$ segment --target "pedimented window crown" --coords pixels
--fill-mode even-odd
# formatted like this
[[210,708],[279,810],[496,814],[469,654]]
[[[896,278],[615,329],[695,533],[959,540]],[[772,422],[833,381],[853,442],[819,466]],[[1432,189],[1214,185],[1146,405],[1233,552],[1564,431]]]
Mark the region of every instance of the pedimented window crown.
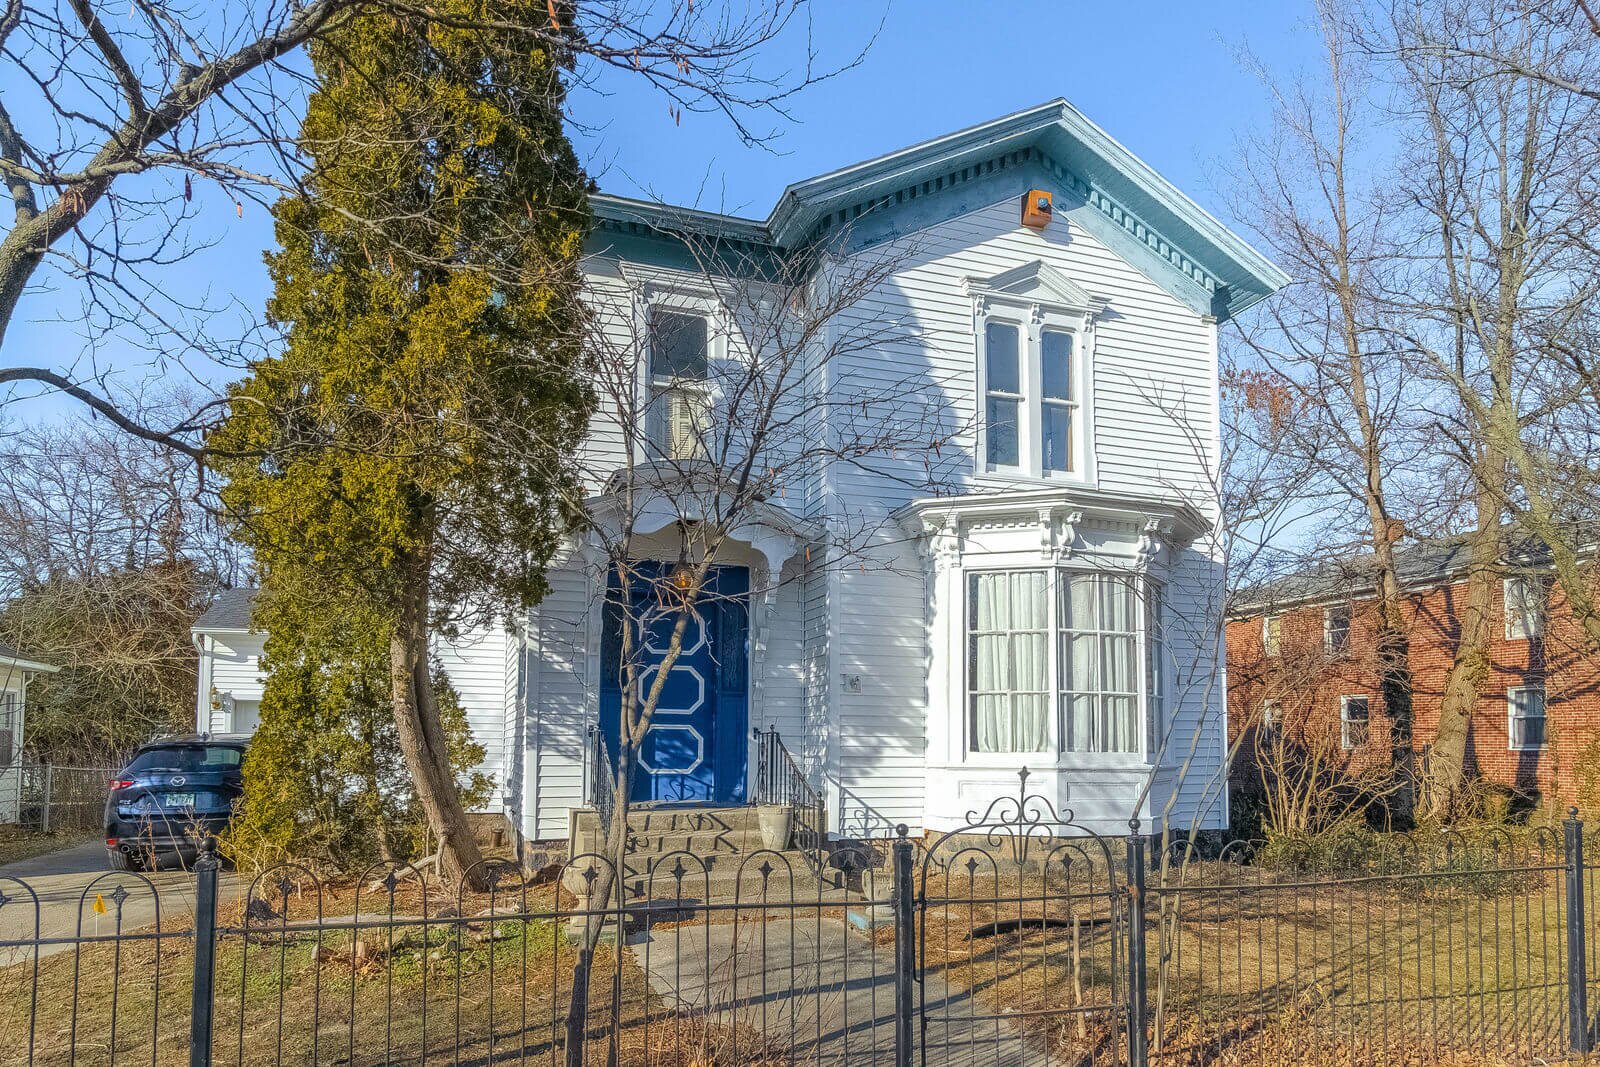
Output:
[[967,277],[966,282],[968,292],[982,304],[989,302],[1032,306],[1065,314],[1089,317],[1104,309],[1107,301],[1090,294],[1060,271],[1041,260],[1036,260],[989,277]]

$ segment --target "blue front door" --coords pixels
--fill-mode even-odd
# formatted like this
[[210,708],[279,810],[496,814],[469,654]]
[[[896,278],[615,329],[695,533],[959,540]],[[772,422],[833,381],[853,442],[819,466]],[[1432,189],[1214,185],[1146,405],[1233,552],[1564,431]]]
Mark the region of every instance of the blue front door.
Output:
[[[709,576],[706,590],[687,623],[678,656],[672,665],[638,756],[631,794],[633,801],[740,803],[744,801],[747,754],[748,570],[740,567],[717,567]],[[661,575],[658,569],[643,572],[631,613],[639,631],[637,683],[629,697],[640,706],[654,686],[677,619],[677,607],[662,604],[650,579]],[[617,754],[623,691],[620,593],[614,581],[604,616],[600,713],[609,752]]]

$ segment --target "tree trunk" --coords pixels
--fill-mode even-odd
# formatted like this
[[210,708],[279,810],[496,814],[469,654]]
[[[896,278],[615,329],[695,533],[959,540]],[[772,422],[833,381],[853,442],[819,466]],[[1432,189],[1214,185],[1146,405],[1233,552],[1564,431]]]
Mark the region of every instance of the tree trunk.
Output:
[[622,887],[627,845],[627,828],[634,762],[632,747],[625,737],[619,743],[617,757],[618,765],[612,818],[601,851],[607,862],[599,866],[583,906],[586,911],[583,940],[574,966],[572,988],[565,1029],[565,1067],[584,1067],[586,1056],[587,1020],[594,959],[606,922],[614,913],[620,938],[624,921]]
[[1484,486],[1478,492],[1478,528],[1470,537],[1466,601],[1460,614],[1459,635],[1454,658],[1445,683],[1437,732],[1427,760],[1424,801],[1427,818],[1444,822],[1462,815],[1466,777],[1466,752],[1472,717],[1488,675],[1493,620],[1493,595],[1501,544],[1498,502]]
[[426,556],[415,556],[402,564],[406,587],[402,595],[402,609],[390,640],[390,671],[394,712],[401,751],[429,827],[438,842],[439,866],[444,880],[479,891],[488,883],[480,854],[458,794],[443,728],[433,693],[429,669],[427,624],[428,582]]

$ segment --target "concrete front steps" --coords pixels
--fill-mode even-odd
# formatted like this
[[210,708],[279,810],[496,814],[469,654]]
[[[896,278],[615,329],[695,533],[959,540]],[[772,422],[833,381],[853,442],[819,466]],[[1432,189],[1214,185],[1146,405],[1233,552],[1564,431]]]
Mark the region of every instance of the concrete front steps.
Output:
[[[624,889],[627,900],[722,904],[845,904],[853,898],[838,871],[826,868],[820,885],[804,851],[798,849],[764,850],[755,806],[721,807],[642,806],[630,809],[628,850],[624,864]],[[601,852],[604,838],[594,810],[575,812],[566,877],[569,890],[583,895],[583,854]]]

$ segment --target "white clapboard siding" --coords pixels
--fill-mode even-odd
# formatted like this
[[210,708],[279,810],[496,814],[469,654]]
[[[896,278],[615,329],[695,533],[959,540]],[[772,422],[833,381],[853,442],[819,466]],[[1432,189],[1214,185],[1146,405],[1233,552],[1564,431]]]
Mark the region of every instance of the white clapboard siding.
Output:
[[[497,789],[482,810],[501,811],[506,710],[505,644],[511,637],[497,628],[468,632],[457,643],[437,642],[435,653],[463,703],[474,740],[486,749],[485,760],[475,769],[492,777]],[[209,676],[211,688],[220,696],[231,696],[236,705],[241,703],[258,706],[265,685],[260,666],[265,638],[262,634],[217,633],[205,634],[206,660],[201,677]],[[224,705],[222,709],[211,708],[209,728],[211,732],[232,732],[236,724],[228,718]],[[209,703],[209,693],[201,697]]]
[[576,565],[554,567],[548,577],[551,591],[530,615],[528,660],[530,681],[527,692],[531,752],[528,762],[531,781],[525,795],[523,834],[534,840],[554,840],[567,837],[569,810],[582,804],[586,730],[593,714],[590,696],[594,692],[589,677],[588,635],[590,611],[595,610],[588,577]]
[[259,634],[228,633],[208,637],[209,683],[219,699],[213,702],[209,693],[202,695],[202,706],[207,709],[209,721],[201,727],[211,733],[235,732],[235,716],[229,712],[229,704],[259,705],[264,687],[259,665],[265,638]]
[[[976,357],[972,301],[965,284],[1042,259],[1109,306],[1097,320],[1091,391],[1096,483],[1100,488],[1181,496],[1210,518],[1217,514],[1207,472],[1215,460],[1217,393],[1214,327],[1064,216],[1042,234],[1016,227],[1014,198],[857,254],[898,260],[892,278],[851,314],[864,321],[905,323],[913,330],[912,343],[886,345],[829,370],[835,386],[866,397],[920,376],[952,425],[970,429],[976,408]],[[847,830],[854,821],[920,823],[926,775],[921,759],[926,709],[925,633],[926,593],[910,558],[895,567],[892,550],[859,567],[839,566],[829,596],[836,673],[860,678],[859,692],[833,686],[831,775]],[[911,452],[861,465],[836,464],[826,473],[833,514],[879,516],[926,492],[927,456]],[[1222,687],[1182,687],[1169,710],[1184,729],[1201,732],[1184,790],[1190,802],[1221,773],[1224,730]],[[1196,546],[1180,568],[1169,599],[1202,633],[1212,626],[1194,614],[1211,607],[1216,581],[1204,546]],[[941,455],[940,493],[1011,488],[1015,483],[977,475],[970,433],[959,451]],[[1172,651],[1195,673],[1215,660],[1214,641],[1177,643]],[[1220,826],[1221,804],[1204,821]]]
[[435,656],[457,693],[466,716],[473,740],[484,748],[484,757],[476,770],[493,778],[494,792],[486,803],[491,810],[499,810],[504,780],[503,766],[506,701],[505,647],[510,637],[501,627],[490,627],[467,632],[454,642],[438,641],[435,647]]

